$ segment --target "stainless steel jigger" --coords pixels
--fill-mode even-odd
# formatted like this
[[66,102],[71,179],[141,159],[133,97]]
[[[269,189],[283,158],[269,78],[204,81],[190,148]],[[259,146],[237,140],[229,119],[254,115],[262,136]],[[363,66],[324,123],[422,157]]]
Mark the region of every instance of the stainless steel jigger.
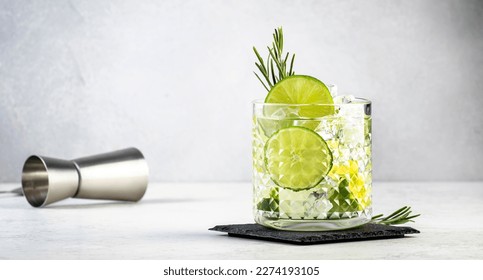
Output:
[[64,160],[34,155],[29,157],[24,164],[22,175],[22,187],[25,197],[33,207],[42,207],[67,198],[105,199],[109,200],[138,201],[143,197],[148,185],[148,166],[141,152],[134,147],[122,150],[71,160]]

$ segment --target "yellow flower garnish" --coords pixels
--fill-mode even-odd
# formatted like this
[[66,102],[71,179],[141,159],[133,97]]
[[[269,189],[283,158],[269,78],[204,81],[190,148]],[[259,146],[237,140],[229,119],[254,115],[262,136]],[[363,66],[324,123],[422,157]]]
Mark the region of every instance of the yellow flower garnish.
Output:
[[348,180],[349,184],[349,189],[353,198],[357,200],[362,210],[371,203],[370,198],[368,195],[368,191],[365,186],[365,179],[363,175],[359,171],[358,162],[354,160],[348,160],[347,164],[341,165],[334,165],[332,169],[329,173],[329,176],[333,179],[337,181],[344,179]]

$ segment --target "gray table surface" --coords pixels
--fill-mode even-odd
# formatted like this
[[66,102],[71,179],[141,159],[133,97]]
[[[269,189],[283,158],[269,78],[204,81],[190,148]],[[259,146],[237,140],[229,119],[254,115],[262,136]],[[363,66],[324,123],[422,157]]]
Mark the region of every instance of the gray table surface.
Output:
[[[0,194],[0,259],[483,259],[483,182],[399,183],[376,182],[373,187],[374,212],[388,213],[404,205],[411,205],[415,211],[422,214],[412,226],[422,232],[407,238],[301,246],[229,237],[225,234],[208,231],[214,224],[251,223],[251,183],[151,183],[143,200],[138,203],[127,203],[71,199],[40,209],[30,207],[23,197]],[[0,191],[11,190],[19,184],[1,184]]]

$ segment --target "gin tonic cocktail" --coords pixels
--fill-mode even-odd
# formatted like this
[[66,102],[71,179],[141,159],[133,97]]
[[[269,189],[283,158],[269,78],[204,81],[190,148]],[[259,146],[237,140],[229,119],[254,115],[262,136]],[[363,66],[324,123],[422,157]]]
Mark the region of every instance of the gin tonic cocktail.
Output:
[[[346,96],[326,96],[327,102],[322,104],[310,99],[315,91],[318,97],[320,90],[312,89],[320,81],[307,82],[308,76],[294,76],[284,80],[280,83],[283,88],[272,90],[276,96],[272,99],[269,94],[265,101],[254,101],[253,106],[253,206],[255,221],[259,224],[278,229],[308,231],[345,229],[361,225],[370,221],[372,212],[371,203],[372,171],[371,154],[371,104],[368,100]],[[307,104],[299,100],[295,105],[293,92],[298,92],[307,99]],[[287,91],[292,101],[288,103],[283,102],[284,94],[276,91]]]

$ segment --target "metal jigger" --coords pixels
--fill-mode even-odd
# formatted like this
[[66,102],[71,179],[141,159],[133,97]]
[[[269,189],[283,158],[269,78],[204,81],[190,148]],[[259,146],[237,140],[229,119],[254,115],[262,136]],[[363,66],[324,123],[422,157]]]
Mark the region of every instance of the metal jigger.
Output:
[[100,199],[128,201],[139,201],[143,196],[148,186],[148,166],[141,152],[135,147],[121,150],[72,160],[64,160],[34,155],[29,157],[24,164],[22,175],[22,187],[25,197],[33,207],[42,207],[67,198],[77,198]]

